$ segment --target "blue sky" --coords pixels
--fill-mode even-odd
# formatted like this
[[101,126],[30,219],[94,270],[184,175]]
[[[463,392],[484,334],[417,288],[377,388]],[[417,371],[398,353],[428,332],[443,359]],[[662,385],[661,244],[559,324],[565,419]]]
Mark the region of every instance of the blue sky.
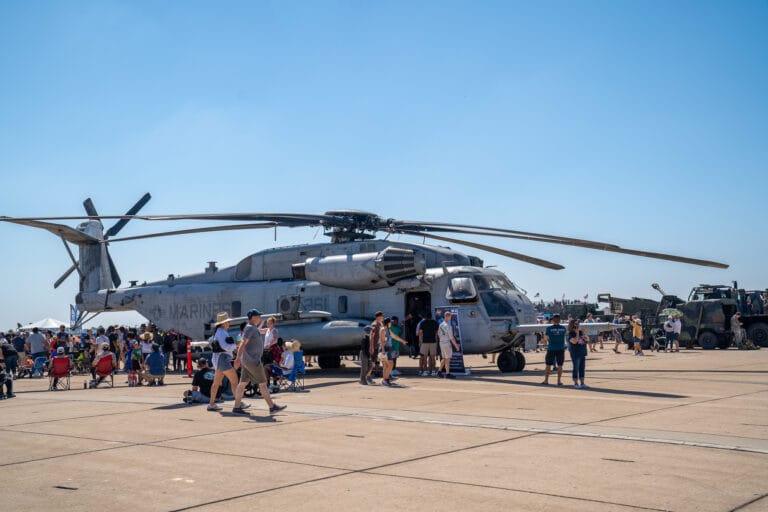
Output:
[[[608,241],[629,247],[724,261],[732,268],[718,270],[577,249],[501,239],[498,246],[563,263],[567,270],[556,272],[481,253],[530,293],[549,298],[611,292],[616,295],[654,297],[651,281],[684,296],[694,283],[738,281],[749,287],[767,288],[765,202],[768,176],[768,1],[627,2],[227,2],[16,2],[0,2],[0,181],[4,193],[0,214],[14,216],[81,214],[83,198],[92,197],[100,213],[122,214],[147,190],[154,196],[144,213],[251,211],[321,212],[354,207],[389,217],[488,225]],[[65,318],[77,288],[74,277],[54,292],[51,283],[70,265],[60,241],[46,232],[2,224],[0,329],[47,316]],[[209,259],[226,266],[259,249],[277,246],[270,232],[233,232],[113,245],[111,251],[125,283],[199,271]],[[277,244],[310,242],[317,234],[309,228],[279,231]],[[121,235],[189,226],[133,223]],[[129,321],[138,317],[112,315],[103,321]]]

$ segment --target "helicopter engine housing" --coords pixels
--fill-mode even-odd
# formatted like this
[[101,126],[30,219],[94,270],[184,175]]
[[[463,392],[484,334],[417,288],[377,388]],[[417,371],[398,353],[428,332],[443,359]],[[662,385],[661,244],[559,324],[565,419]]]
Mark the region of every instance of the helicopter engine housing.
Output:
[[304,263],[294,265],[294,271],[300,271],[302,267],[306,279],[318,282],[323,285],[340,288],[359,290],[369,290],[389,287],[398,281],[423,274],[426,268],[425,256],[416,253],[412,250],[393,247],[389,247],[377,253],[376,252],[308,258]]

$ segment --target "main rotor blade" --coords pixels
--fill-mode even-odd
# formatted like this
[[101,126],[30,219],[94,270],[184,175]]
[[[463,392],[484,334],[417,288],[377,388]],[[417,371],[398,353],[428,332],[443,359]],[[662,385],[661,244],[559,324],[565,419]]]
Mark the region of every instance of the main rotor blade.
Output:
[[[414,229],[433,230],[443,230],[450,232],[520,239],[539,242],[560,244],[618,253],[689,264],[724,269],[730,268],[728,264],[712,261],[654,252],[626,249],[614,244],[563,237],[552,237],[548,235],[540,235],[530,234],[531,236],[512,235],[502,234],[501,232],[518,233],[525,233],[494,228],[474,227],[476,229],[486,229],[500,232],[500,233],[488,233],[480,231],[470,231],[449,229],[450,225],[459,227],[464,225],[441,223],[416,225]],[[398,223],[393,223],[395,230],[401,229]],[[445,228],[433,227],[431,226],[445,226]]]
[[426,234],[422,232],[397,229],[397,232],[434,239],[466,246],[493,253],[547,268],[555,270],[563,270],[565,266],[545,260],[502,249],[473,242],[440,236],[432,234]]
[[188,229],[163,232],[112,239],[103,243],[110,243],[160,237],[181,235],[208,232],[236,230],[259,229],[274,228],[282,225],[279,223],[265,223],[261,224],[245,224]]
[[394,220],[392,224],[396,227],[401,227],[407,229],[419,229],[425,227],[432,226],[454,228],[481,229],[480,230],[511,234],[546,239],[553,239],[565,241],[585,243],[594,245],[619,247],[616,245],[576,238],[554,235],[550,235],[539,233],[482,226],[459,224],[432,222],[408,221]]
[[[151,198],[151,194],[147,193],[143,196],[142,196],[126,214],[126,216],[133,216],[141,210],[147,203]],[[125,218],[117,221],[105,234],[105,238],[109,238],[115,235],[129,222],[130,218]]]
[[34,217],[9,217],[9,219],[21,221],[60,220],[71,220],[94,219],[107,220],[124,219],[129,220],[133,219],[153,221],[196,220],[231,221],[257,221],[278,222],[286,225],[303,226],[314,226],[322,224],[335,225],[344,219],[337,217],[324,215],[273,213],[224,213],[220,214],[193,214],[171,215],[122,215],[78,216]]
[[[452,233],[467,234],[498,237],[523,240],[581,247],[595,249],[605,249],[606,245],[599,242],[578,242],[574,239],[541,238],[534,236],[516,235],[500,233],[496,233],[473,230],[456,229],[445,227],[419,226],[419,228],[414,230],[419,231]],[[606,247],[619,248],[618,246],[612,245]],[[395,230],[400,229],[398,226]]]

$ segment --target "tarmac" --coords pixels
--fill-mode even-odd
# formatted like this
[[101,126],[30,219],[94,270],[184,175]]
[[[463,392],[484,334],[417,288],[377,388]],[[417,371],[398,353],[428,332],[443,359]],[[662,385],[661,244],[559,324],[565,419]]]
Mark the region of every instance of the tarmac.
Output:
[[377,510],[420,511],[477,509],[593,511],[768,511],[768,351],[683,351],[679,353],[615,354],[607,348],[587,359],[587,391],[570,387],[570,361],[565,361],[564,387],[541,385],[544,353],[528,353],[525,372],[504,375],[479,355],[464,358],[472,374],[452,380],[415,376],[415,361],[401,356],[399,388],[358,385],[358,366],[350,360],[336,372],[309,368],[303,393],[281,392],[274,398],[289,408],[271,417],[262,399],[253,398],[250,416],[232,416],[230,401],[221,413],[207,412],[205,406],[181,404],[182,392],[190,386],[189,378],[169,374],[163,387],[128,388],[124,374],[117,374],[114,389],[82,390],[86,376],[72,376],[72,391],[48,392],[48,378],[16,380],[17,398],[0,402],[0,511],[87,510],[175,511],[299,510]]

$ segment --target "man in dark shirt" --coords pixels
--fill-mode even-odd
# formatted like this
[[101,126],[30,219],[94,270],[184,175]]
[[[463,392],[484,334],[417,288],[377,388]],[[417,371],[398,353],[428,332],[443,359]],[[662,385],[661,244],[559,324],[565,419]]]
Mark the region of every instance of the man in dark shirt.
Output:
[[[187,403],[209,403],[211,390],[212,385],[215,373],[214,369],[209,367],[208,362],[205,358],[201,357],[198,361],[198,368],[193,376],[192,385],[192,390],[184,391],[184,401]],[[220,387],[217,393],[216,400],[220,400],[221,396],[222,388]]]
[[560,316],[557,314],[552,317],[553,324],[546,328],[546,334],[548,341],[547,353],[545,357],[545,373],[543,385],[549,385],[548,381],[551,371],[552,366],[556,364],[557,368],[557,385],[562,386],[562,376],[564,359],[566,327],[560,324]]
[[419,323],[417,334],[420,346],[420,375],[425,376],[431,375],[436,376],[435,362],[436,354],[438,325],[437,321],[430,317],[427,317]]

